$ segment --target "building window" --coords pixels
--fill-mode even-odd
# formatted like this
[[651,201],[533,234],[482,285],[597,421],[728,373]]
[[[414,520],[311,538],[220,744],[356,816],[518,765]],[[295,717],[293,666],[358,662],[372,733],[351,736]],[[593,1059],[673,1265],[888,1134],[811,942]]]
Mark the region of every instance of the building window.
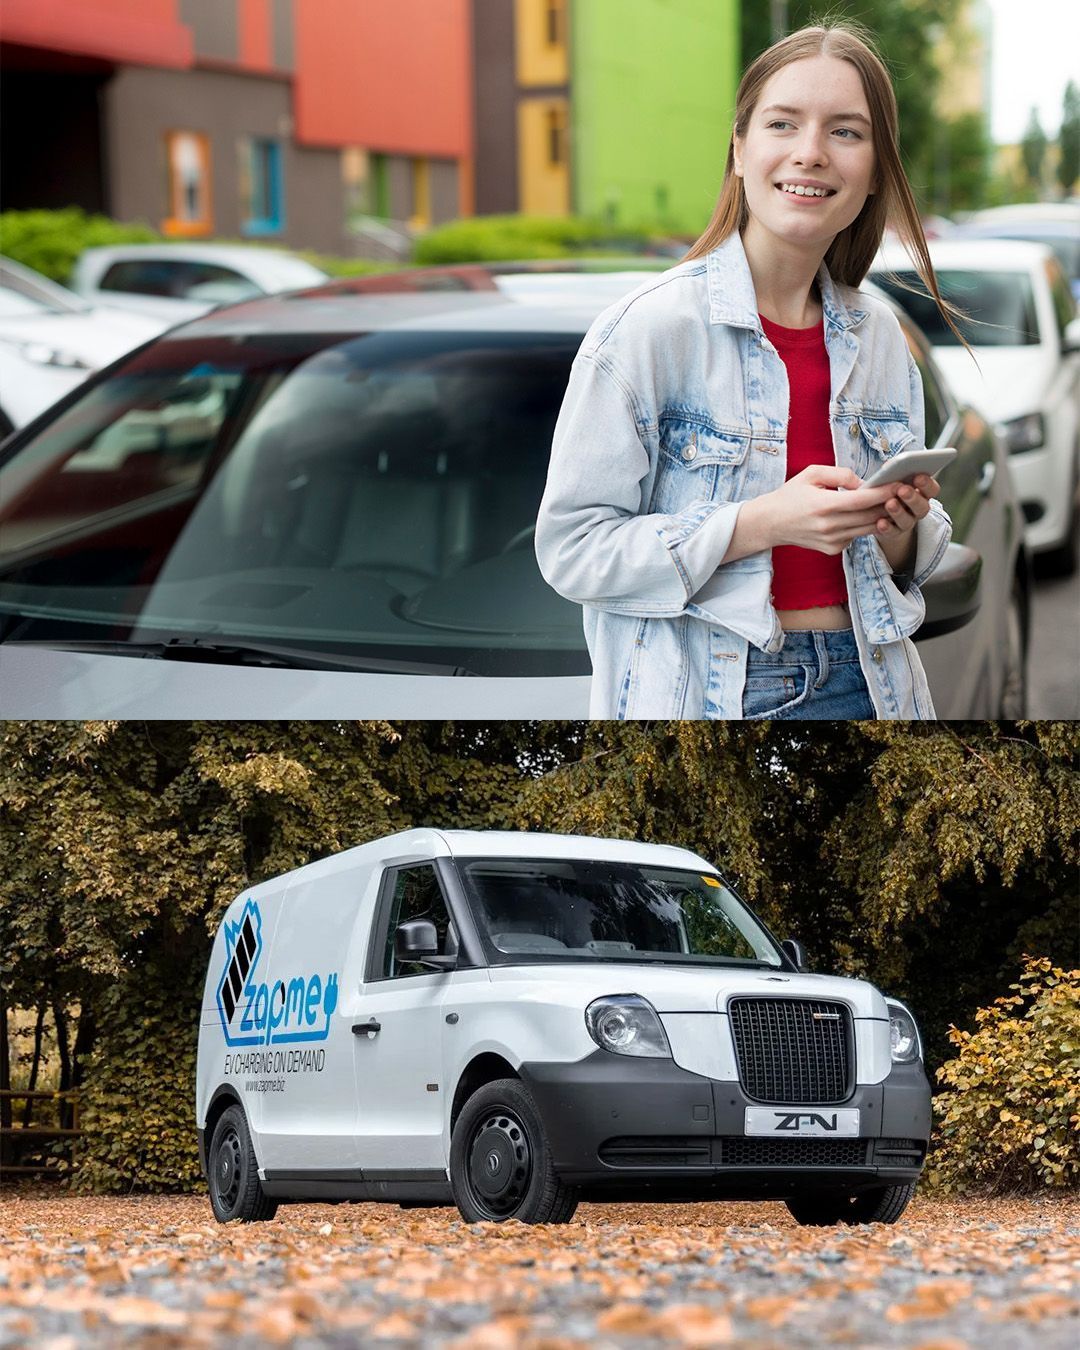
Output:
[[545,29],[546,41],[549,46],[562,46],[564,42],[565,0],[545,0]]
[[281,233],[284,228],[284,198],[281,143],[275,140],[258,138],[246,138],[241,144],[241,191],[244,214],[243,232],[248,235],[265,235]]
[[163,223],[163,232],[168,235],[197,236],[211,233],[213,226],[210,179],[210,145],[208,137],[201,133],[175,131],[166,133],[166,149],[168,216]]
[[567,160],[566,149],[566,133],[567,129],[565,108],[553,107],[548,109],[546,114],[547,130],[548,162],[550,166],[557,166],[565,164]]
[[410,229],[423,229],[431,224],[430,165],[428,159],[414,158],[411,162],[412,190],[412,213],[407,223]]

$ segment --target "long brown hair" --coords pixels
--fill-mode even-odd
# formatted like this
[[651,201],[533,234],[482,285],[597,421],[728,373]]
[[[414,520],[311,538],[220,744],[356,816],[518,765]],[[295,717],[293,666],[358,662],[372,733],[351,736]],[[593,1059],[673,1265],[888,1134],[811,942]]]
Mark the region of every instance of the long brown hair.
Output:
[[857,288],[865,278],[881,244],[887,222],[892,222],[916,269],[949,326],[967,347],[951,316],[960,312],[942,297],[931,262],[920,215],[899,154],[897,102],[889,74],[866,29],[851,21],[826,19],[819,25],[797,30],[762,52],[745,71],[737,91],[733,136],[728,151],[720,196],[708,226],[681,261],[687,261],[707,254],[735,232],[745,229],[749,216],[742,178],[734,173],[734,140],[744,138],[752,115],[767,81],[779,70],[797,60],[824,55],[850,61],[859,74],[870,111],[876,168],[876,191],[868,196],[858,217],[834,238],[823,259],[833,280]]

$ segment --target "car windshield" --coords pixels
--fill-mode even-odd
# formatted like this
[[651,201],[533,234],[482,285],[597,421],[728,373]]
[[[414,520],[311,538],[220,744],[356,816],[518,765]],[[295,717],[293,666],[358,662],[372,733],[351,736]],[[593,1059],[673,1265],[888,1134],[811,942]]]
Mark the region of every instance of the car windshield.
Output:
[[143,350],[10,451],[0,470],[0,633],[6,640],[152,642],[176,638],[273,645],[302,654],[311,649],[495,675],[588,673],[579,609],[547,588],[534,561],[533,528],[546,474],[552,434],[580,334],[391,331],[354,335],[246,335],[165,339]]
[[[988,347],[1038,345],[1039,339],[1031,279],[1027,272],[981,271],[951,268],[935,268],[941,295],[969,317],[956,319],[957,326],[970,345]],[[932,297],[928,295],[920,278],[914,271],[887,272],[875,270],[872,279],[910,314],[933,346],[960,346],[959,338],[945,322]]]
[[563,961],[662,962],[783,967],[783,958],[771,937],[737,896],[716,875],[650,866],[592,861],[477,859],[458,863],[489,960],[497,964]]

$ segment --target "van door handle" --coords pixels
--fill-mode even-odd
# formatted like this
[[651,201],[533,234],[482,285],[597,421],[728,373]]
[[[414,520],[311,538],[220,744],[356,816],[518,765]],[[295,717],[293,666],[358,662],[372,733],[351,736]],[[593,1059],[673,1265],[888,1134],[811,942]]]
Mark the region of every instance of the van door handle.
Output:
[[354,1024],[351,1029],[354,1035],[375,1036],[381,1029],[381,1024],[373,1019],[366,1023]]
[[991,459],[983,464],[983,466],[978,485],[978,490],[981,495],[987,495],[990,491],[996,475],[996,464]]

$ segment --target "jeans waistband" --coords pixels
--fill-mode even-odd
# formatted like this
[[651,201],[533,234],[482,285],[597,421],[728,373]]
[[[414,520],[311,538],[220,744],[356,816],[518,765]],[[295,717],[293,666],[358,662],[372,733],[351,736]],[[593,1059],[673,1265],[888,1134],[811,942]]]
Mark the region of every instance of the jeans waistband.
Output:
[[779,651],[770,654],[752,646],[748,649],[748,667],[786,666],[794,664],[818,667],[859,661],[855,636],[852,629],[834,630],[802,630],[786,632],[783,645]]

